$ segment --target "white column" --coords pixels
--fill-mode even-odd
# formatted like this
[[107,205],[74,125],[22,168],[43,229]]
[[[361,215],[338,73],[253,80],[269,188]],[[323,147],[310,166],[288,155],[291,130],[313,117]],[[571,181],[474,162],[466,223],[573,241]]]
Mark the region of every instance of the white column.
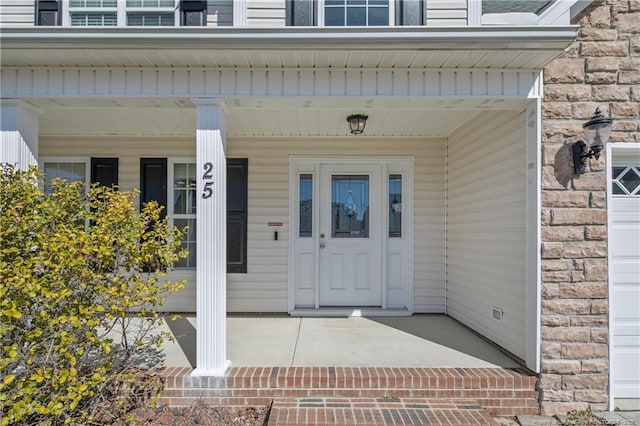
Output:
[[[531,96],[527,104],[526,115],[526,194],[525,210],[526,233],[525,300],[525,356],[526,366],[535,373],[541,372],[541,322],[541,255],[540,251],[541,243],[541,168],[542,142],[541,105],[542,100],[540,96]],[[532,88],[532,92],[537,92],[537,88]],[[534,85],[540,82],[539,77]]]
[[38,166],[38,114],[40,111],[36,108],[18,100],[2,100],[0,104],[0,164],[13,164],[18,169],[24,170],[31,166]]
[[224,117],[223,101],[214,99],[197,99],[193,101],[196,106],[196,151],[197,195],[196,211],[197,245],[197,281],[196,326],[197,336],[196,367],[191,374],[195,376],[223,376],[230,364],[226,359],[226,170]]

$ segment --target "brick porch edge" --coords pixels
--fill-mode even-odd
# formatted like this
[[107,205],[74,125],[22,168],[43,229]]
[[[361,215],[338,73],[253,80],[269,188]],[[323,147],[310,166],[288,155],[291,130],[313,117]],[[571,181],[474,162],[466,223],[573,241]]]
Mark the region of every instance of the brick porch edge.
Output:
[[160,403],[175,406],[190,405],[195,399],[201,399],[208,403],[229,406],[257,406],[269,404],[273,398],[419,398],[427,400],[446,399],[470,399],[494,415],[539,414],[537,377],[524,369],[482,368],[436,368],[334,367],[231,367],[225,377],[190,377],[191,368],[168,368],[163,372],[166,379],[165,388],[160,397]]

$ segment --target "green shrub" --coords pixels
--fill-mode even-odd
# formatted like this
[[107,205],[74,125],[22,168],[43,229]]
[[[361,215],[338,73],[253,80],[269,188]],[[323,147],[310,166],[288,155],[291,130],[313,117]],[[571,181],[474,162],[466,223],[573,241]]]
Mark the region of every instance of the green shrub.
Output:
[[87,190],[80,184],[54,180],[46,193],[38,183],[38,170],[18,171],[5,165],[0,172],[0,336],[1,340],[0,381],[1,424],[64,424],[93,422],[97,413],[121,419],[141,400],[153,395],[162,386],[157,377],[144,367],[158,366],[158,358],[151,357],[164,336],[155,331],[154,325],[160,320],[156,309],[167,295],[180,289],[185,283],[165,281],[163,277],[173,264],[186,255],[180,248],[181,231],[169,227],[157,204],[151,202],[139,211],[134,204],[137,194],[94,186]]

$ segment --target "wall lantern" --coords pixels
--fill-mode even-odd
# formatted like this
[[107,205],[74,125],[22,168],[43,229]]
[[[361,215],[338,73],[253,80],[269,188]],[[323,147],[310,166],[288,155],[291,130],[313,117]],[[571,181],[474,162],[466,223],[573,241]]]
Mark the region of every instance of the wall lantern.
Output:
[[366,125],[366,121],[368,118],[368,116],[361,114],[352,114],[347,117],[347,121],[349,124],[350,132],[355,135],[362,134]]
[[587,143],[583,141],[578,141],[573,144],[573,156],[574,174],[579,175],[585,172],[586,168],[586,162],[588,158],[594,158],[599,159],[601,153],[609,137],[612,120],[603,116],[599,107],[597,107],[593,117],[583,125],[585,136]]

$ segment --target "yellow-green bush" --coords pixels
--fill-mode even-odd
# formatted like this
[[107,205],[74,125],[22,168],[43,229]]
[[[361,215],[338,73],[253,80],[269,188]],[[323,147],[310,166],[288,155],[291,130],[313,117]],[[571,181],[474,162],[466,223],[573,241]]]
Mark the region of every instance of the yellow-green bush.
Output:
[[[144,356],[163,339],[152,327],[159,320],[156,308],[162,304],[166,295],[180,289],[184,283],[165,281],[163,276],[184,253],[180,248],[180,231],[168,226],[159,206],[151,202],[140,211],[134,206],[136,192],[123,192],[96,186],[85,190],[82,185],[53,180],[50,190],[42,191],[37,170],[19,171],[5,165],[0,172],[0,329],[1,347],[0,370],[0,424],[66,424],[91,422],[97,413],[109,405],[109,414],[116,418],[132,408],[131,389],[145,389],[139,373],[146,364],[156,364]],[[159,388],[152,375],[145,375],[151,380],[149,390]],[[112,339],[118,333],[126,338]]]

